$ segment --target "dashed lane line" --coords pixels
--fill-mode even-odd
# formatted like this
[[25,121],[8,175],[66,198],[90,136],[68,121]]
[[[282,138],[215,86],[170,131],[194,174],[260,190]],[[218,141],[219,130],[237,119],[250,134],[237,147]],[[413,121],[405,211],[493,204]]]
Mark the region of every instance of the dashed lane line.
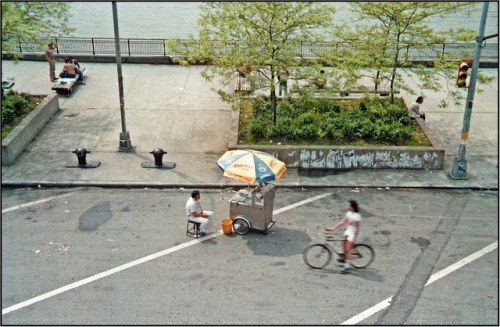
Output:
[[65,197],[74,194],[72,193],[65,193],[65,194],[54,196],[39,200],[19,205],[4,209],[2,209],[2,214],[20,209],[22,208],[31,206],[45,202],[50,201],[54,199]]

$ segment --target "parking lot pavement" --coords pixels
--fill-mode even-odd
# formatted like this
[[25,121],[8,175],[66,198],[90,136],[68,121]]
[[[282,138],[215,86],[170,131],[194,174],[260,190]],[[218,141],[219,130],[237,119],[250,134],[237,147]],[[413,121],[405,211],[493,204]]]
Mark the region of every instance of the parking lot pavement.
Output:
[[[276,224],[267,234],[227,235],[221,233],[220,219],[227,218],[229,190],[203,190],[201,202],[204,209],[215,211],[210,237],[201,243],[186,237],[184,206],[190,191],[74,189],[67,193],[60,191],[2,190],[2,310],[92,277],[92,281],[63,291],[2,315],[3,324],[308,324],[340,324],[388,298],[399,294],[399,299],[409,301],[402,291],[410,280],[422,289],[409,311],[396,317],[408,324],[494,324],[498,322],[498,281],[497,248],[426,287],[421,284],[427,277],[498,241],[498,193],[475,191],[331,189],[277,190],[274,205]],[[301,255],[306,246],[323,240],[323,229],[339,220],[344,214],[344,202],[353,197],[361,204],[363,240],[375,247],[376,259],[369,268],[342,276],[336,263],[320,271],[306,268]],[[363,320],[362,324],[376,323],[385,312],[378,311]],[[464,203],[452,214],[450,209],[461,199]],[[129,264],[144,258],[150,258],[134,265]],[[454,226],[449,230],[442,230],[442,226]],[[127,269],[116,269],[128,265]]]

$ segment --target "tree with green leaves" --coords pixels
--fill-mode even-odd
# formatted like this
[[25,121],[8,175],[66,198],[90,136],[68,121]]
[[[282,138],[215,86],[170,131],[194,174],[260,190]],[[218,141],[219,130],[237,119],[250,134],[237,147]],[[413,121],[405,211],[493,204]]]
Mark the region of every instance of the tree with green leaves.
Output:
[[[443,76],[448,82],[456,72],[456,62],[450,61],[446,53],[437,52],[431,66],[409,61],[408,50],[417,51],[424,48],[430,49],[430,45],[453,41],[473,41],[475,35],[473,30],[460,29],[443,33],[437,33],[427,25],[429,18],[436,16],[442,16],[469,9],[473,3],[447,2],[416,2],[354,2],[350,4],[353,11],[359,14],[358,24],[346,24],[341,28],[335,27],[334,31],[336,36],[335,42],[348,41],[353,45],[353,49],[349,51],[350,55],[346,55],[346,51],[334,53],[326,60],[342,62],[345,67],[365,69],[362,73],[358,71],[358,78],[367,74],[366,68],[372,68],[376,73],[368,75],[372,78],[376,90],[382,82],[386,82],[389,86],[391,93],[391,102],[394,102],[394,92],[396,88],[405,90],[413,94],[416,93],[407,84],[397,69],[402,68],[408,68],[417,79],[420,88],[437,91],[442,87],[438,80]],[[459,93],[451,91],[451,96],[457,101],[461,100]],[[480,81],[487,82],[486,78],[479,76]],[[446,106],[447,102],[443,99],[442,106]]]
[[[40,36],[66,36],[75,30],[69,27],[68,22],[70,18],[69,7],[69,3],[65,2],[2,2],[2,51],[12,54],[16,60],[23,55],[17,51],[19,38],[35,39]],[[43,40],[39,40],[41,44],[46,42]]]
[[[236,71],[241,67],[249,67],[251,70],[247,77],[261,82],[256,85],[270,90],[270,96],[273,102],[274,112],[274,121],[276,125],[276,95],[277,77],[280,72],[286,70],[289,74],[288,79],[299,78],[315,64],[318,72],[318,63],[310,60],[309,67],[305,67],[299,57],[300,41],[315,41],[322,40],[325,28],[330,24],[334,10],[330,5],[322,3],[306,2],[208,2],[201,5],[202,12],[199,21],[199,36],[196,41],[192,38],[189,44],[197,44],[192,48],[188,47],[184,48],[183,55],[184,59],[179,59],[180,62],[187,63],[199,60],[210,60],[210,64],[203,74],[208,81],[216,77],[220,77],[224,86],[234,83]],[[236,103],[241,99],[239,94],[228,93],[221,89],[217,91],[225,101]],[[180,45],[179,40],[173,40],[169,46]]]

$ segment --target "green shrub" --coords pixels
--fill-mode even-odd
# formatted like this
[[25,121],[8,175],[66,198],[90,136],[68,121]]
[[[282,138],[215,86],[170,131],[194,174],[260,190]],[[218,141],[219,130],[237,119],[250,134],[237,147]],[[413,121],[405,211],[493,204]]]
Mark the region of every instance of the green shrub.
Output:
[[372,134],[375,128],[375,124],[368,119],[369,118],[365,118],[361,120],[357,120],[352,122],[353,132],[354,136],[360,138],[368,138],[372,137]]
[[358,108],[361,112],[366,113],[368,109],[368,105],[363,101],[361,101],[358,107]]
[[304,113],[298,117],[296,121],[298,126],[306,125],[311,124],[317,124],[317,121],[315,116],[311,113]]
[[321,135],[322,138],[326,138],[331,140],[337,137],[341,137],[341,132],[338,126],[334,121],[335,120],[327,120],[327,121],[323,123],[322,128],[323,131]]
[[250,134],[251,138],[255,141],[257,141],[265,137],[267,133],[268,128],[268,124],[266,120],[259,118],[253,118],[250,123]]
[[308,124],[303,126],[302,126],[299,131],[299,133],[300,137],[301,137],[308,140],[312,140],[318,138],[319,134],[319,128],[317,125],[313,124]]
[[285,117],[294,118],[300,115],[299,111],[295,106],[290,103],[286,101],[281,101],[277,106],[277,117]]
[[19,94],[11,90],[2,96],[2,124],[8,124],[14,121],[15,117],[21,116],[29,110],[31,96],[26,93]]
[[4,106],[2,103],[2,125],[12,123],[16,116],[15,114],[15,110],[12,107]]
[[253,116],[255,117],[259,117],[268,119],[273,117],[274,113],[273,112],[273,105],[271,101],[265,101],[262,99],[260,100],[254,104],[253,109]]
[[332,108],[334,104],[334,102],[330,99],[323,99],[319,98],[321,99],[317,99],[313,105],[313,110],[317,112],[318,113],[325,113],[329,112]]
[[260,98],[256,100],[253,109],[254,117],[249,125],[250,137],[254,140],[279,137],[284,141],[314,140],[319,137],[335,141],[342,138],[349,140],[374,140],[401,144],[413,140],[413,125],[403,100],[396,98],[394,104],[390,104],[390,98],[383,98],[373,95],[366,95],[357,103],[350,101],[337,101],[330,99],[319,99],[306,94],[294,98],[289,98],[277,103],[277,118],[276,127],[272,122],[273,110],[271,101],[267,98]]
[[345,122],[341,128],[341,132],[343,137],[350,140],[354,138],[354,136],[355,126],[350,122]]
[[288,117],[278,117],[277,120],[277,125],[279,132],[280,136],[291,141],[292,141],[296,140],[299,136],[298,132],[294,124],[292,119]]
[[273,124],[268,124],[266,135],[266,137],[267,137],[271,138],[276,137],[280,135],[279,127]]
[[333,103],[330,108],[330,112],[339,113],[344,110],[343,106],[341,104],[337,103]]

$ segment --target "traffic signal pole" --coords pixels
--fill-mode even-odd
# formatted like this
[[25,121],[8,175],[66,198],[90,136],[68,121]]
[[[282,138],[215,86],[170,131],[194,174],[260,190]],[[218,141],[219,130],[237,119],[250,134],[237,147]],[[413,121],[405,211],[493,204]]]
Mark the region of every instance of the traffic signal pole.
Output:
[[454,160],[452,170],[450,174],[451,178],[465,180],[463,179],[468,179],[467,172],[467,161],[465,157],[466,145],[468,138],[471,114],[473,106],[473,102],[475,90],[475,87],[480,60],[484,33],[489,4],[488,2],[484,2],[478,33],[476,40],[476,44],[473,64],[471,74],[466,103],[465,104],[465,109],[463,122],[463,126],[461,134],[461,140],[458,151],[458,155]]

